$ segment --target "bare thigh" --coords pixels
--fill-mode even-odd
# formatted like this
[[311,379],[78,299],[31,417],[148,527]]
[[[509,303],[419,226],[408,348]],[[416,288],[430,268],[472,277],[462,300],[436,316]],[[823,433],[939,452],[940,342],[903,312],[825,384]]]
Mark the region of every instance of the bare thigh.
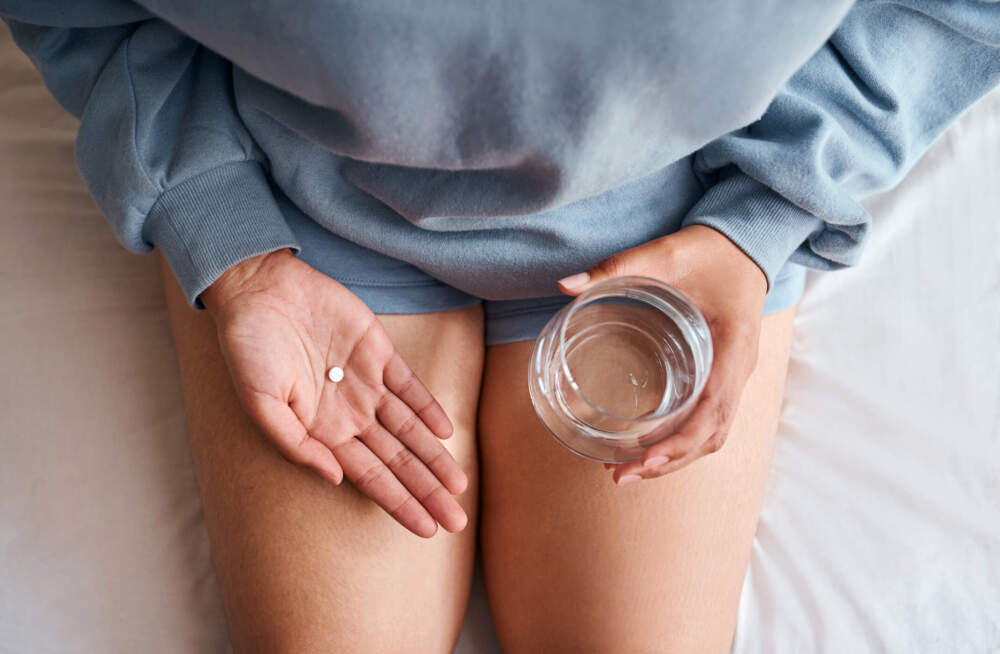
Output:
[[312,472],[287,462],[246,417],[235,395],[220,352],[212,320],[207,313],[189,308],[174,278],[160,257],[182,378],[192,452],[205,511],[214,564],[220,582],[231,638],[236,652],[420,652],[451,652],[462,624],[474,563],[478,480],[476,459],[475,420],[483,357],[481,308],[420,315],[378,316],[404,358],[442,404],[455,425],[454,435],[444,443],[469,475],[470,485],[459,501],[471,520],[465,530],[453,535],[440,528],[432,539],[422,539],[407,531],[347,482],[337,488]]
[[760,510],[783,393],[794,308],[764,318],[758,366],[745,389],[730,437],[722,449],[668,476],[615,487],[603,465],[580,458],[558,444],[535,417],[525,385],[531,342],[492,347],[487,352],[480,420],[480,452],[482,471],[481,535],[485,578],[492,613],[505,654],[529,652],[714,653],[730,652],[739,599]]

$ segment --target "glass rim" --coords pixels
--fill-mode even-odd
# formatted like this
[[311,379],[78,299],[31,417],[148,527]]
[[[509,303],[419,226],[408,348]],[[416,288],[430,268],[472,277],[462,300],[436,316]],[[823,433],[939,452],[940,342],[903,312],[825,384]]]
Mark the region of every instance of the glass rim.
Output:
[[[560,325],[558,350],[559,364],[565,377],[587,405],[599,413],[611,419],[640,424],[662,420],[686,410],[699,398],[710,374],[714,359],[713,342],[710,330],[702,314],[692,299],[680,290],[660,280],[646,276],[631,275],[614,277],[600,282],[577,296],[571,304]],[[640,285],[653,286],[669,294],[691,311],[700,325],[704,327],[708,340],[705,374],[697,381],[688,398],[678,406],[668,411],[657,410],[646,416],[631,418],[614,414],[593,402],[578,385],[570,370],[566,357],[565,345],[566,341],[566,329],[572,317],[578,310],[592,301],[606,297],[619,297],[633,299],[649,303],[628,293],[629,287]],[[619,289],[618,293],[611,289]]]

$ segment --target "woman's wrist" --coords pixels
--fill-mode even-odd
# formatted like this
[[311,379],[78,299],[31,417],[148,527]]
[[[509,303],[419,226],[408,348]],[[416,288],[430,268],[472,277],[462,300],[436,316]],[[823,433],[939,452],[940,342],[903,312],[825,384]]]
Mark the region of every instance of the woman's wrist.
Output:
[[226,270],[199,296],[206,309],[214,316],[234,297],[245,291],[252,280],[258,279],[275,265],[282,263],[288,258],[296,257],[287,247],[277,250],[248,258],[232,266]]
[[763,294],[767,293],[769,287],[766,273],[755,260],[740,247],[735,241],[722,231],[707,225],[694,224],[688,226],[679,231],[689,230],[696,233],[707,242],[713,243],[714,257],[725,262],[748,280],[754,280],[759,283],[751,285],[759,288]]

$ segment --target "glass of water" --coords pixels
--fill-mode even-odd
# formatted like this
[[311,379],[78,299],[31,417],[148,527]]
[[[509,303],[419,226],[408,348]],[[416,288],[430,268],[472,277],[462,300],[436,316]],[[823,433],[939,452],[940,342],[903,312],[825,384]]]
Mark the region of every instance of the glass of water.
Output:
[[597,461],[617,463],[639,459],[649,446],[671,435],[690,414],[706,382],[712,365],[713,352],[709,327],[693,302],[677,289],[653,278],[631,276],[608,279],[585,291],[553,317],[536,340],[530,360],[529,390],[536,413],[558,441],[575,453]]

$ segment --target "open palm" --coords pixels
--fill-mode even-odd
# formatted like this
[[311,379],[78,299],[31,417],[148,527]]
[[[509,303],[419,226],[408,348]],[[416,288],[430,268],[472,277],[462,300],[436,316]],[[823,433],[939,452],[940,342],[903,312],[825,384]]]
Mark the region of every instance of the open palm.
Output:
[[[425,538],[434,534],[438,523],[451,532],[463,529],[467,516],[452,495],[464,492],[468,477],[439,440],[451,435],[452,426],[443,409],[401,358],[376,316],[350,290],[286,252],[270,254],[251,276],[229,286],[223,303],[213,307],[221,346],[242,406],[288,460],[312,468],[337,485],[344,476],[409,530]],[[329,382],[326,372],[336,365],[345,372],[342,381]]]

